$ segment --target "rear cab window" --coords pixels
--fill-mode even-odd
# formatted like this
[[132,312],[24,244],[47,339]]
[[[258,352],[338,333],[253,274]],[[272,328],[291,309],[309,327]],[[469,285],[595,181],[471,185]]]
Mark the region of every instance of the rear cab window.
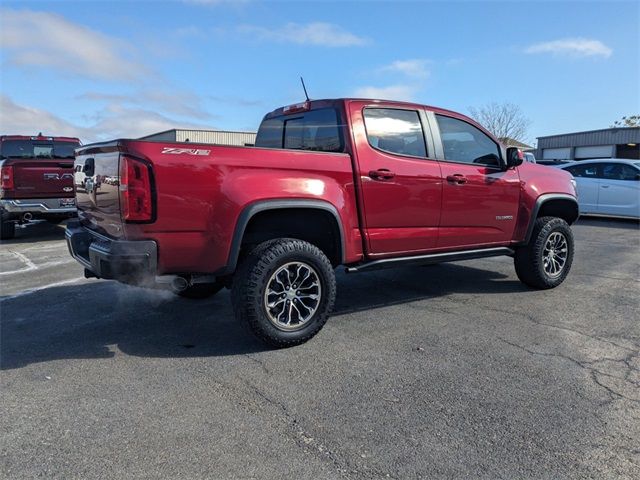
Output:
[[8,139],[2,141],[0,148],[0,154],[2,158],[40,158],[44,159],[59,158],[71,159],[74,158],[74,149],[78,147],[79,143],[75,142],[61,141],[33,140],[23,139],[25,140],[14,140]]
[[318,151],[323,152],[345,152],[344,133],[344,126],[340,120],[340,116],[336,108],[319,108],[319,109],[267,118],[261,124],[256,138],[255,147]]

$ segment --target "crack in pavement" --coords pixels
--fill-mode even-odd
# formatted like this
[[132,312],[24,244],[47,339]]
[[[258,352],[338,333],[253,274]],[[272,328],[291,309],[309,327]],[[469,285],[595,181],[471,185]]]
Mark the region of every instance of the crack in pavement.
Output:
[[[606,390],[610,397],[610,402],[619,399],[624,399],[640,405],[640,399],[632,398],[616,390],[609,385],[604,384],[598,375],[609,377],[621,380],[637,387],[638,383],[603,372],[589,365],[602,360],[602,359],[588,362],[576,360],[576,359],[567,355],[559,353],[541,352],[532,350],[526,347],[499,337],[495,337],[502,342],[526,352],[526,353],[537,356],[561,358],[570,362],[579,367],[588,371],[590,377],[595,384]],[[640,352],[636,351],[624,358],[616,361],[629,366],[630,359],[640,354]]]

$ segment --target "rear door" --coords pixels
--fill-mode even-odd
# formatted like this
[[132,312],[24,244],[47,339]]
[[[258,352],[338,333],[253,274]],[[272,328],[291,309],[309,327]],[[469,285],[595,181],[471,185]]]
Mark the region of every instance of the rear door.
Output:
[[564,169],[572,174],[576,182],[580,212],[585,214],[598,212],[598,199],[600,191],[599,163],[586,163],[569,166]]
[[471,247],[494,244],[508,244],[513,236],[519,203],[520,189],[520,181],[517,169],[502,169],[501,148],[492,138],[475,126],[460,118],[438,114],[429,114],[435,124],[432,129],[437,143],[439,138],[443,149],[441,163],[443,182],[442,217],[440,224],[438,247],[443,248]]
[[104,235],[114,238],[124,237],[120,212],[119,187],[120,180],[119,173],[119,158],[120,154],[117,142],[92,145],[78,151],[76,157],[74,179],[79,219],[84,225]]
[[442,182],[439,162],[433,157],[432,141],[428,128],[424,111],[420,109],[387,107],[366,104],[362,101],[349,104],[353,135],[356,145],[357,173],[361,188],[362,213],[370,255],[374,257],[424,252],[436,247],[442,194]]
[[605,214],[636,217],[640,217],[640,182],[638,178],[640,171],[631,165],[620,163],[601,163],[599,172],[600,182],[597,213]]

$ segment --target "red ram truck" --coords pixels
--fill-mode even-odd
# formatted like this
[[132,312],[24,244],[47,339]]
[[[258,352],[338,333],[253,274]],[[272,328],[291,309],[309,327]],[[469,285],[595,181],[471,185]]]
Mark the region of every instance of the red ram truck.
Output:
[[1,239],[13,238],[15,234],[15,225],[41,219],[54,223],[58,223],[76,213],[73,183],[74,149],[80,145],[79,139],[70,137],[47,137],[40,134],[36,136],[0,135],[0,199]]
[[179,295],[195,298],[211,295],[229,286],[236,317],[267,344],[279,347],[297,345],[313,337],[327,321],[336,293],[335,269],[340,266],[353,273],[388,267],[425,264],[504,255],[513,257],[518,278],[533,288],[552,288],[564,282],[574,256],[574,242],[570,226],[579,216],[574,180],[567,172],[525,162],[517,149],[505,149],[496,138],[470,118],[448,110],[404,102],[357,99],[315,100],[278,109],[264,116],[253,148],[190,143],[166,143],[124,139],[84,146],[76,150],[75,183],[79,220],[66,226],[69,252],[85,267],[85,275],[140,285],[168,285]]

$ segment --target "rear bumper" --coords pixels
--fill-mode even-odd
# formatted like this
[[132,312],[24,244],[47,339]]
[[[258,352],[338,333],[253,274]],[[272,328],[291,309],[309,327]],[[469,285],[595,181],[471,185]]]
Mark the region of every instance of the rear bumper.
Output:
[[114,240],[102,236],[84,227],[79,222],[75,221],[67,224],[66,235],[67,245],[72,256],[90,273],[98,278],[113,279],[128,283],[144,284],[153,282],[157,271],[157,245],[155,241],[149,240],[134,241]]
[[[20,217],[26,213],[30,213],[35,216],[58,215],[62,216],[66,215],[71,216],[76,214],[75,200],[72,198],[56,198],[34,199],[4,199],[0,200],[0,207],[5,215]],[[75,201],[73,205],[64,205],[71,200]]]

